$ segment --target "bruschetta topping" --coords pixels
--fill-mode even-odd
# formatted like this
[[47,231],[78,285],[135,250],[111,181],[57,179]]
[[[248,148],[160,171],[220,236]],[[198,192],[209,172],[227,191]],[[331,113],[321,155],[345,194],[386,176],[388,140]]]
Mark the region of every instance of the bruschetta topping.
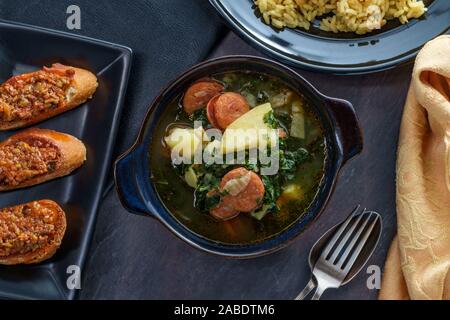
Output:
[[5,145],[0,148],[0,186],[16,186],[29,179],[45,174],[50,173],[56,169],[60,160],[61,155],[57,147],[49,141],[35,137],[30,138],[13,142]]
[[58,108],[63,108],[67,102],[68,95],[73,89],[72,83],[74,73],[74,69],[62,69],[55,67],[48,68],[35,72],[16,76],[10,79],[0,86],[0,119],[3,121],[23,120],[31,118],[41,113],[49,111]]
[[57,235],[57,231],[55,227],[58,217],[55,211],[35,201],[25,205],[2,209],[0,211],[0,259],[11,255],[29,253],[41,248],[52,243]]

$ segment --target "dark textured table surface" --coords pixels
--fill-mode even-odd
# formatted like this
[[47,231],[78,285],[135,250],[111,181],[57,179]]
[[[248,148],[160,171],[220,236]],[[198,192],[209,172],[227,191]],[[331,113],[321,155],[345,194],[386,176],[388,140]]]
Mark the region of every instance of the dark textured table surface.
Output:
[[[335,191],[321,217],[286,249],[271,255],[251,260],[229,260],[199,252],[175,237],[156,220],[129,214],[120,206],[115,189],[107,193],[100,208],[96,227],[87,263],[83,271],[82,289],[79,296],[83,299],[135,298],[156,299],[293,299],[306,284],[310,275],[307,263],[307,258],[310,247],[324,231],[341,220],[359,203],[382,214],[384,226],[381,242],[369,264],[383,266],[389,245],[395,233],[395,165],[397,140],[402,111],[409,84],[412,64],[370,75],[338,76],[299,70],[301,74],[326,95],[347,99],[353,103],[359,117],[365,138],[364,152],[346,165],[342,171]],[[222,27],[213,11],[199,8],[208,5],[207,1],[192,0],[195,10],[205,11],[194,23],[209,26],[204,33],[193,33],[189,28],[175,28],[180,38],[170,40],[180,42],[185,36],[193,45],[163,57],[160,53],[171,51],[170,45],[165,46],[163,26],[157,27],[159,34],[145,26],[145,9],[149,14],[158,1],[135,1],[128,13],[142,19],[135,27],[139,29],[138,33],[116,26],[109,31],[106,23],[112,23],[101,10],[87,10],[87,15],[106,24],[102,29],[94,24],[79,33],[132,46],[137,54],[135,62],[141,69],[134,67],[128,95],[124,122],[119,138],[118,153],[128,146],[134,138],[146,107],[164,83],[187,67],[209,55],[214,57],[232,54],[262,54]],[[50,20],[40,19],[28,14],[49,0],[39,2],[26,0],[22,6],[4,7],[0,0],[0,17],[64,30],[64,26],[53,14]],[[350,284],[338,290],[330,290],[324,294],[323,299],[376,299],[378,292],[366,288],[367,275],[364,269]],[[105,10],[120,6],[119,1],[105,1]],[[152,40],[158,43],[150,52],[145,51]],[[199,54],[193,58],[184,50],[198,50]],[[126,13],[115,17],[128,24]],[[181,7],[186,1],[169,0]],[[79,1],[81,5],[89,6],[88,1]]]
[[[302,289],[309,277],[307,258],[310,247],[324,231],[342,219],[359,203],[366,207],[380,212],[384,220],[384,229],[380,245],[368,264],[382,267],[391,240],[395,232],[395,165],[397,138],[403,106],[409,83],[411,66],[403,66],[393,70],[369,75],[345,77],[299,71],[325,94],[349,100],[354,104],[364,132],[365,144],[364,152],[356,159],[348,163],[342,172],[336,189],[325,211],[315,224],[311,227],[290,246],[280,252],[268,256],[246,261],[228,260],[199,252],[176,238],[155,220],[130,215],[118,207],[117,195],[115,191],[108,195],[103,205],[91,250],[81,297],[87,298],[216,299],[291,299]],[[375,299],[378,291],[367,289],[366,283],[368,275],[363,271],[355,280],[342,289],[326,292],[322,298],[339,299]],[[231,54],[260,54],[230,32],[211,54],[215,57]]]

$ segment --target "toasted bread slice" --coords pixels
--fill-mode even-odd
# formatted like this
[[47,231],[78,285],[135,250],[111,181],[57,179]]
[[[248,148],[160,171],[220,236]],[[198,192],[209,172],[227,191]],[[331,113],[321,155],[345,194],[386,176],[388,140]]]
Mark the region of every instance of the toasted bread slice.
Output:
[[50,200],[41,200],[0,210],[0,264],[6,265],[27,264],[39,263],[53,256],[61,244],[66,228],[66,217],[64,212],[58,204]]
[[95,92],[98,86],[97,77],[89,71],[83,69],[67,66],[60,64],[54,64],[49,68],[45,67],[41,70],[31,73],[19,75],[11,78],[0,86],[0,130],[7,130],[25,127],[47,119],[72,109],[80,105],[90,99]]
[[38,184],[60,177],[67,175],[82,165],[86,159],[86,149],[83,143],[76,138],[70,135],[46,129],[32,128],[14,135],[5,141],[0,143],[0,191],[4,191],[22,188]]

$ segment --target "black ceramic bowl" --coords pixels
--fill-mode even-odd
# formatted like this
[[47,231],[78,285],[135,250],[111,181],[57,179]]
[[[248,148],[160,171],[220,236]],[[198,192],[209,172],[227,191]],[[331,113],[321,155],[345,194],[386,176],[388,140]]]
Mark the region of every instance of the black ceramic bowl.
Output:
[[[208,61],[200,64],[187,71],[170,84],[156,99],[150,107],[142,126],[139,136],[133,147],[120,157],[115,163],[115,177],[118,193],[122,203],[126,209],[132,213],[154,217],[167,227],[177,236],[195,247],[208,252],[224,256],[239,258],[247,258],[269,253],[282,248],[302,232],[323,210],[331,194],[341,167],[350,159],[362,151],[362,136],[355,111],[350,103],[346,101],[325,96],[319,92],[309,83],[294,71],[278,63],[271,60],[249,56],[231,56]],[[231,244],[225,244],[210,240],[191,231],[181,224],[175,218],[166,208],[160,199],[151,181],[150,154],[153,132],[161,115],[170,102],[186,90],[189,85],[199,79],[213,74],[230,71],[244,71],[253,71],[268,74],[281,79],[293,88],[302,93],[312,106],[323,126],[325,133],[327,149],[327,159],[325,167],[325,176],[318,195],[313,202],[306,213],[287,229],[272,238],[256,243],[235,245]]]

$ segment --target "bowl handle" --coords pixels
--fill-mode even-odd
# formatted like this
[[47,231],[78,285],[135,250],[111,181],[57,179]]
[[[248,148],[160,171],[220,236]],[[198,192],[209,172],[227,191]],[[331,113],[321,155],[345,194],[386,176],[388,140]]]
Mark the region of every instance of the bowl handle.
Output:
[[119,198],[123,206],[130,212],[135,214],[147,216],[150,212],[143,199],[142,192],[139,186],[139,172],[138,167],[139,163],[139,159],[143,159],[142,149],[140,146],[136,146],[118,158],[115,163],[114,170],[114,177]]
[[328,99],[328,103],[330,114],[334,121],[336,137],[342,154],[342,165],[355,156],[362,152],[363,148],[363,136],[356,113],[351,103],[345,100],[337,99],[332,99]]

